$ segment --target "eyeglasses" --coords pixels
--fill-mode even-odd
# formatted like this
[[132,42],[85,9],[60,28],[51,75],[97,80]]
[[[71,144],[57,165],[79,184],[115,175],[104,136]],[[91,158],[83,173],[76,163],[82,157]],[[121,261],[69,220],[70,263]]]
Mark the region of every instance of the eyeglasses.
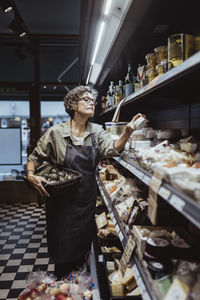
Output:
[[86,98],[82,98],[78,101],[82,101],[82,99],[85,103],[89,104],[91,102],[95,105],[96,104],[96,100],[91,98],[85,97]]

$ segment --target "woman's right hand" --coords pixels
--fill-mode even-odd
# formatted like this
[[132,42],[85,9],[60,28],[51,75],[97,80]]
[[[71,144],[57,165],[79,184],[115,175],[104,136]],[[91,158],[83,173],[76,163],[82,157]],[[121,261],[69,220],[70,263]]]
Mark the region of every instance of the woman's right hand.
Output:
[[42,183],[43,182],[47,183],[47,182],[43,177],[35,175],[32,173],[30,171],[27,178],[29,181],[35,188],[39,193],[42,196],[50,197],[49,193],[46,191]]

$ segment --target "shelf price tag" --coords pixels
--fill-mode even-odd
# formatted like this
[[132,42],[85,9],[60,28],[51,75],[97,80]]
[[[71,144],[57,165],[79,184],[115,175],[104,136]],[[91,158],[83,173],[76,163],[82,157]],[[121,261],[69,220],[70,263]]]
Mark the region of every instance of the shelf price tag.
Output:
[[120,230],[119,234],[119,238],[122,244],[124,238],[122,232]]
[[170,191],[163,187],[161,187],[159,191],[159,195],[165,199],[166,200],[168,200],[170,195]]
[[104,259],[103,255],[98,255],[98,262],[103,263]]
[[150,185],[149,184],[151,178],[149,176],[145,175],[144,174],[143,181],[146,185]]
[[174,194],[173,194],[170,199],[169,201],[171,205],[175,207],[178,211],[182,212],[185,206],[185,202],[180,198]]
[[128,163],[127,168],[131,173],[135,175],[135,170],[137,169],[133,166],[129,164]]
[[142,279],[138,270],[137,266],[134,264],[132,268],[133,270],[134,276],[138,285],[140,289],[142,294],[142,298],[146,300],[150,300],[151,299],[146,290],[146,288]]
[[122,256],[120,262],[119,268],[123,276],[124,276],[127,266],[127,265],[129,262],[135,247],[135,240],[133,236],[131,235],[130,235],[126,245],[124,249],[124,251]]

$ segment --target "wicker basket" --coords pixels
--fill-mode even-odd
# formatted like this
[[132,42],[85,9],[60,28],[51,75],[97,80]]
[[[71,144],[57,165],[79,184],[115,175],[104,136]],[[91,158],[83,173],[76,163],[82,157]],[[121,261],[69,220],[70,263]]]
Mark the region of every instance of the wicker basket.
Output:
[[[78,184],[82,175],[77,171],[72,170],[68,168],[60,166],[53,166],[48,164],[44,164],[36,170],[35,175],[43,177],[45,173],[49,173],[52,168],[56,169],[59,171],[63,171],[72,178],[64,180],[60,182],[51,182],[45,183],[47,182],[42,182],[43,185],[47,191],[51,196],[54,196],[63,192],[64,192],[73,186],[74,188],[74,185]],[[27,179],[28,178],[24,178],[26,182],[30,185],[30,184]]]

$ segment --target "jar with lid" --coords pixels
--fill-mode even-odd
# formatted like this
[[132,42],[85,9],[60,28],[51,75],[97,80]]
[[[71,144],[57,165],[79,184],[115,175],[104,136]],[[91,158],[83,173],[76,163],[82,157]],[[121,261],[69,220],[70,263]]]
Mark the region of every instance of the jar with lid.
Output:
[[158,76],[158,74],[156,70],[154,69],[148,69],[146,72],[147,78],[148,76],[148,81],[150,82],[151,81]]
[[181,34],[175,34],[169,37],[168,40],[168,56],[169,68],[175,67],[177,66],[192,55],[194,54],[194,38],[192,35],[180,33]]
[[157,60],[158,64],[160,64],[162,60],[167,59],[168,57],[168,50],[167,46],[160,46],[156,48],[155,47],[154,52],[155,52],[157,56]]
[[168,71],[168,61],[169,60],[165,59],[161,61],[161,63],[164,73]]
[[150,53],[146,54],[145,58],[147,62],[148,67],[151,69],[155,69],[157,64],[157,57],[155,53]]
[[161,63],[156,66],[156,70],[158,74],[159,75],[160,75],[164,74],[164,70],[162,64]]

